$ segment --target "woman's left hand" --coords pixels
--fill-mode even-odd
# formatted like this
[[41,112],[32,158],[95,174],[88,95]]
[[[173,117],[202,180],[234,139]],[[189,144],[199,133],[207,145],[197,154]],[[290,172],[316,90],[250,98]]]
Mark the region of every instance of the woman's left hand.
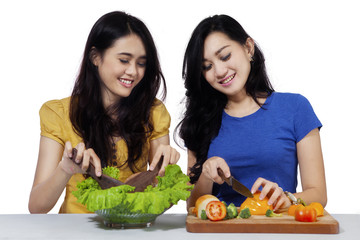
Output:
[[149,167],[149,170],[152,171],[158,163],[163,155],[163,160],[162,165],[160,169],[159,174],[161,176],[163,176],[165,172],[165,167],[170,164],[176,164],[178,161],[180,157],[180,153],[174,148],[169,145],[161,144],[160,143],[156,150],[153,158]]
[[287,196],[285,194],[283,190],[277,183],[273,182],[270,181],[260,177],[255,181],[251,189],[251,192],[254,193],[262,186],[262,190],[260,196],[259,195],[260,200],[264,199],[267,195],[269,199],[267,204],[275,206],[274,207],[274,211],[278,210],[279,209],[284,209],[290,207],[291,203]]

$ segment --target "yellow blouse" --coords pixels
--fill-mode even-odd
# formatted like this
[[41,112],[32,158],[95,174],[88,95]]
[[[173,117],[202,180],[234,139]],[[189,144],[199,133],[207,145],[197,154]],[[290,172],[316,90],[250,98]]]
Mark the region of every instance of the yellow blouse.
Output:
[[[70,97],[59,100],[54,100],[44,103],[39,112],[40,116],[41,136],[47,137],[52,139],[64,146],[66,141],[71,141],[73,148],[80,142],[82,142],[82,138],[74,132],[69,116],[69,111]],[[169,134],[170,116],[164,104],[160,100],[156,99],[151,110],[151,116],[153,123],[154,129],[152,134],[145,144],[143,153],[136,165],[141,171],[146,171],[150,145],[150,140],[153,140]],[[76,198],[71,192],[76,190],[76,184],[84,179],[83,174],[74,174],[66,185],[65,199],[60,209],[59,213],[90,213],[83,204],[78,203]],[[125,181],[129,176],[133,174],[127,164],[122,165],[127,159],[127,147],[125,141],[122,139],[116,143],[116,159],[111,159],[111,166],[117,166],[120,170],[120,181]]]

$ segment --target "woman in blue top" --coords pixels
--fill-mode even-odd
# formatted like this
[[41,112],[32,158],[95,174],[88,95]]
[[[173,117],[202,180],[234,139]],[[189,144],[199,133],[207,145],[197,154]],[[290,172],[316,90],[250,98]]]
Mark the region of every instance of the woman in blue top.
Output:
[[[274,210],[284,210],[292,204],[284,192],[289,192],[308,203],[316,201],[325,206],[327,201],[326,184],[319,132],[321,124],[307,99],[298,94],[275,92],[266,74],[264,57],[257,45],[237,21],[227,15],[217,15],[205,19],[195,28],[187,47],[184,59],[183,72],[186,90],[186,110],[183,118],[178,127],[179,134],[188,149],[188,173],[195,187],[187,203],[188,208],[195,205],[196,198],[205,194],[213,194],[223,201],[239,206],[246,198],[233,191],[218,175],[218,168],[222,169],[226,177],[232,175],[254,192],[261,191],[260,198],[269,197],[268,205],[274,205]],[[301,182],[303,191],[296,193],[298,164],[300,170]]]

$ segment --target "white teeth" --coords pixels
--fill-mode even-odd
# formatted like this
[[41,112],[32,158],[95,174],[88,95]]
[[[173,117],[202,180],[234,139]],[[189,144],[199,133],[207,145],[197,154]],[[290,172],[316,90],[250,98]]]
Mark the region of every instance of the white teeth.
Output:
[[222,84],[225,84],[232,80],[234,78],[235,74],[231,76],[224,81],[220,83]]
[[120,81],[126,84],[130,84],[133,82],[129,80],[120,79]]

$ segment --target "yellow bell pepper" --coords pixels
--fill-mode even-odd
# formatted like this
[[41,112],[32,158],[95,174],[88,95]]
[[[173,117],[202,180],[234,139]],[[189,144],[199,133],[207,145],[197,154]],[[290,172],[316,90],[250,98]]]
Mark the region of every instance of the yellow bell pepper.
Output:
[[249,208],[251,215],[265,215],[268,209],[273,210],[273,206],[272,205],[268,205],[268,197],[266,197],[262,200],[259,199],[260,193],[261,192],[258,192],[254,194],[253,193],[254,197],[252,198],[247,198],[241,205],[239,210],[241,211],[242,210],[246,208]]

